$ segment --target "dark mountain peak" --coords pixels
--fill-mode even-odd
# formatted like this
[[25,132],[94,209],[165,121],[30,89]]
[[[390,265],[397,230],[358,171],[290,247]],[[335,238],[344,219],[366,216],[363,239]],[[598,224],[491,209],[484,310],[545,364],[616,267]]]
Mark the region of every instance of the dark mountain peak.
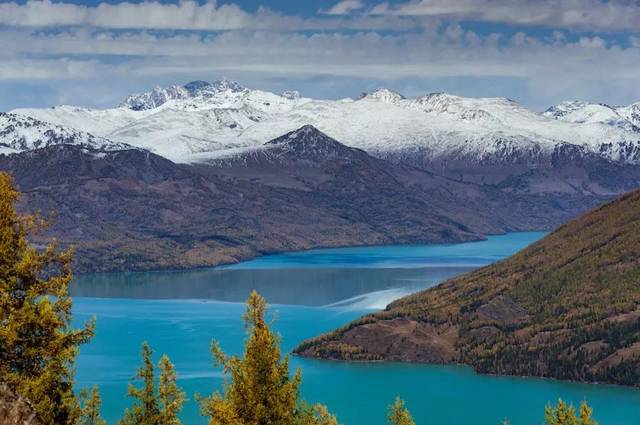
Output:
[[203,88],[211,86],[211,83],[201,80],[197,80],[188,83],[183,86],[188,92],[193,94],[194,93],[198,91],[203,89]]
[[294,154],[299,157],[314,158],[340,156],[346,156],[352,153],[367,155],[360,150],[348,147],[327,135],[312,125],[305,125],[298,129],[285,134],[277,138],[267,142],[265,144],[270,150],[275,149],[279,149]]
[[235,81],[225,78],[217,80],[212,83],[206,81],[200,80],[193,81],[186,84],[183,87],[192,97],[202,95],[223,92],[228,90],[232,92],[240,92],[246,89]]
[[302,141],[322,139],[329,139],[335,142],[337,142],[321,131],[317,128],[310,124],[306,124],[306,125],[285,134],[267,142],[266,141],[266,145],[275,144],[279,144],[287,142],[298,141]]

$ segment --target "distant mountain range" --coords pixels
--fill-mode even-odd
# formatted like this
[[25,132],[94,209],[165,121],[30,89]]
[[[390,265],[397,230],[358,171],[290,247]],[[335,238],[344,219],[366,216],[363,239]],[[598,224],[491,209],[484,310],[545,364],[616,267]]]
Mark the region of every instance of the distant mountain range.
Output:
[[482,373],[549,377],[582,381],[601,382],[638,386],[640,375],[640,259],[640,191],[636,191],[568,223],[538,242],[505,260],[447,281],[433,288],[394,301],[381,312],[365,316],[335,331],[305,342],[294,351],[299,355],[329,359],[380,360],[437,363],[461,363],[470,365]]
[[497,188],[455,181],[426,171],[376,158],[361,150],[345,146],[311,126],[305,126],[265,144],[264,148],[211,164],[177,164],[143,149],[106,150],[92,149],[82,145],[60,144],[0,157],[0,169],[13,173],[23,194],[22,203],[25,209],[56,212],[51,233],[64,243],[76,245],[78,256],[77,271],[137,270],[207,266],[230,263],[268,253],[324,246],[451,242],[479,239],[485,234],[544,228],[564,222],[581,209],[602,202],[602,197],[569,196],[559,199],[544,196],[509,194]]
[[[82,245],[83,270],[140,269],[213,265],[276,251],[351,244],[441,242],[467,240],[505,231],[549,229],[601,202],[640,186],[640,132],[638,128],[638,104],[618,108],[574,102],[561,104],[541,114],[502,98],[472,99],[437,93],[410,99],[384,88],[358,98],[333,101],[307,99],[294,92],[278,94],[245,88],[230,80],[212,82],[197,81],[128,96],[118,108],[100,110],[66,106],[43,109],[22,109],[0,114],[0,168],[15,173],[30,208],[58,212],[66,241]],[[122,240],[121,250],[127,258],[116,258],[116,239]],[[309,208],[307,216],[296,216],[296,208]],[[286,229],[285,222],[300,224]]]
[[[588,192],[603,195],[613,195],[636,187],[640,180],[637,173],[628,168],[640,164],[640,102],[623,108],[577,102],[565,102],[542,113],[536,113],[510,100],[502,98],[465,98],[442,93],[435,93],[409,99],[388,89],[381,89],[354,99],[331,101],[303,98],[296,92],[277,94],[244,88],[234,81],[222,80],[211,83],[195,81],[182,86],[159,87],[149,92],[128,96],[118,108],[100,110],[63,106],[46,109],[17,109],[13,113],[145,149],[178,163],[201,163],[264,148],[265,142],[307,124],[312,125],[345,145],[362,149],[376,157],[425,169],[457,180],[505,186],[518,192]],[[11,144],[0,136],[0,146]]]

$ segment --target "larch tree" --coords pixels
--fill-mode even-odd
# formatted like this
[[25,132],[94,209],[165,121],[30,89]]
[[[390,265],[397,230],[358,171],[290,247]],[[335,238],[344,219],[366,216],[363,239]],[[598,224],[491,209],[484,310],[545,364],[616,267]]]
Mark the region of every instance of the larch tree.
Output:
[[299,390],[302,376],[299,369],[290,377],[289,370],[288,356],[282,356],[280,350],[280,338],[272,332],[265,318],[267,306],[266,301],[254,290],[247,301],[247,310],[244,318],[247,334],[243,357],[227,356],[215,340],[212,344],[212,353],[216,363],[222,366],[226,377],[223,393],[216,391],[212,396],[200,399],[203,414],[209,417],[209,424],[215,425],[331,425],[336,423],[335,419],[321,404],[310,408],[300,400]]
[[142,364],[135,375],[135,379],[142,380],[142,388],[137,388],[134,384],[129,384],[128,391],[128,395],[137,400],[131,409],[126,409],[123,417],[120,422],[123,425],[158,425],[159,411],[158,403],[155,391],[155,383],[154,368],[151,349],[145,341],[142,346],[141,357],[142,355]]
[[416,425],[409,411],[406,407],[404,401],[398,397],[397,397],[394,403],[388,407],[388,411],[387,420],[390,425]]
[[78,425],[106,425],[105,420],[100,416],[101,399],[97,385],[94,385],[90,393],[86,389],[80,392],[81,408],[81,413],[78,421]]
[[128,390],[128,395],[136,400],[132,408],[125,410],[123,418],[119,421],[119,425],[181,425],[178,415],[186,399],[184,392],[179,388],[176,382],[176,375],[174,367],[166,355],[162,357],[158,365],[160,372],[158,390],[156,384],[154,365],[152,359],[152,350],[145,341],[142,347],[142,364],[134,378],[143,382],[140,388],[130,384]]
[[159,422],[163,425],[181,425],[178,415],[186,399],[185,393],[179,388],[176,382],[176,373],[173,365],[167,356],[163,355],[159,363],[160,374],[160,378],[158,394],[159,407],[160,411],[159,416]]
[[545,425],[598,425],[592,417],[592,409],[588,406],[586,402],[582,402],[577,414],[573,405],[567,403],[560,399],[555,406],[549,405],[545,408]]
[[93,322],[79,329],[72,328],[72,304],[67,287],[72,279],[71,265],[72,250],[59,250],[55,240],[37,247],[33,242],[33,237],[40,236],[48,223],[38,215],[19,215],[15,208],[19,195],[13,184],[11,176],[0,172],[0,381],[5,382],[17,392],[30,400],[42,422],[46,424],[74,424],[78,420],[80,413],[79,403],[73,391],[74,365],[79,346],[89,341],[93,334]]

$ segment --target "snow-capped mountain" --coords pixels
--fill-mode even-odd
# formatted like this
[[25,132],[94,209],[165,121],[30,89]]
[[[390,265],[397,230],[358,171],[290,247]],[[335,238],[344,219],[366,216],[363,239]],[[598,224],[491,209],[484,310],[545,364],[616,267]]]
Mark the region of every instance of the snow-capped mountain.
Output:
[[9,113],[0,113],[0,154],[10,154],[62,144],[74,145],[97,151],[113,151],[134,148],[126,143],[116,142],[68,127],[47,123],[31,117]]
[[640,132],[640,102],[624,107],[615,107],[604,104],[597,104],[580,101],[566,101],[550,108],[542,114],[544,115],[562,121],[581,124],[603,124],[634,132]]
[[224,79],[215,82],[211,84],[204,81],[193,81],[183,86],[173,85],[166,88],[156,87],[152,91],[139,94],[133,94],[129,96],[122,102],[121,106],[134,110],[147,110],[156,108],[172,100],[205,100],[218,98],[221,93],[231,94],[243,92],[245,89],[237,83],[230,80]]
[[[317,100],[300,97],[298,93],[286,92],[281,95],[245,88],[228,79],[211,83],[197,81],[181,86],[157,88],[149,92],[130,96],[116,109],[95,110],[65,106],[47,109],[21,109],[14,112],[51,122],[73,127],[112,140],[144,148],[177,162],[197,162],[236,155],[241,152],[264,148],[264,142],[308,124],[349,146],[362,149],[378,157],[432,167],[458,162],[488,164],[537,164],[572,145],[579,152],[597,155],[612,161],[633,164],[640,163],[640,133],[635,123],[640,115],[640,104],[614,109],[599,105],[602,110],[588,112],[582,104],[562,104],[541,115],[505,98],[465,98],[440,92],[410,99],[388,89],[376,90],[357,99]],[[579,114],[593,118],[580,120]]]

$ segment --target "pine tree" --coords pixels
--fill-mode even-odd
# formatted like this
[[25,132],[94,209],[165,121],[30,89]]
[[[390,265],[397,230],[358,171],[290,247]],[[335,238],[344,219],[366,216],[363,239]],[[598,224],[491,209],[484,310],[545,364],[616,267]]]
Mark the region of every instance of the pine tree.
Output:
[[97,385],[94,385],[90,393],[86,390],[81,391],[80,395],[81,403],[81,412],[80,417],[77,423],[79,425],[106,425],[106,423],[100,414],[101,400]]
[[178,418],[178,414],[181,410],[186,398],[185,393],[176,385],[176,374],[173,365],[167,356],[163,355],[158,365],[160,370],[159,397],[160,412],[159,415],[159,422],[163,425],[179,425],[182,423]]
[[598,425],[591,417],[592,413],[592,409],[584,402],[581,403],[578,416],[576,413],[574,406],[567,403],[560,399],[559,399],[555,407],[548,405],[545,409],[545,425]]
[[393,405],[389,405],[387,418],[389,425],[416,425],[409,411],[406,407],[404,401],[398,397],[397,397]]
[[299,389],[301,381],[301,373],[299,369],[291,378],[289,374],[288,356],[281,357],[279,344],[281,339],[270,330],[265,320],[266,301],[253,290],[247,302],[247,310],[244,318],[248,337],[245,343],[243,358],[225,355],[216,341],[212,343],[212,354],[217,363],[221,365],[228,379],[225,383],[223,394],[216,392],[210,397],[200,399],[203,415],[208,416],[210,425],[300,425],[304,424],[315,425],[331,425],[337,423],[323,406],[316,406],[310,410],[299,398]]
[[72,303],[68,293],[68,286],[72,278],[71,266],[72,250],[60,251],[54,239],[43,248],[39,248],[28,241],[46,229],[46,221],[37,215],[19,215],[14,208],[20,194],[13,188],[12,178],[7,173],[0,173],[0,379],[31,402],[44,424],[67,424],[76,422],[80,413],[79,403],[73,391],[73,367],[80,345],[88,342],[93,335],[93,321],[80,329],[71,328]]

